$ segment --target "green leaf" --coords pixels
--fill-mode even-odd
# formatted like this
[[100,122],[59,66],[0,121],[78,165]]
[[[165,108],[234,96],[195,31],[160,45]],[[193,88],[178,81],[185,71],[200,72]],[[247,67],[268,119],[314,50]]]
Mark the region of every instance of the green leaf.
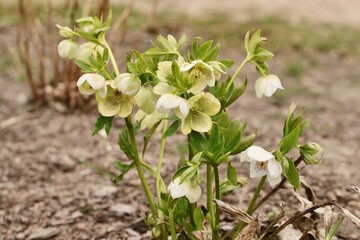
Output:
[[231,162],[228,162],[227,177],[227,178],[232,185],[238,185],[237,177],[237,173],[235,168],[231,165]]
[[209,142],[208,147],[208,152],[213,152],[218,149],[219,143],[221,141],[220,137],[219,126],[215,123],[213,123],[210,134]]
[[285,154],[287,153],[297,146],[298,139],[300,134],[300,127],[298,127],[293,130],[286,136],[282,139],[279,145],[279,148],[282,153]]
[[296,167],[294,163],[290,158],[284,157],[283,157],[280,162],[282,167],[283,175],[286,177],[290,184],[294,186],[297,191],[301,190],[300,189],[300,177]]
[[220,44],[218,44],[220,43],[216,44],[216,46],[209,51],[208,52],[202,59],[205,63],[206,62],[214,61],[218,55],[220,51]]
[[115,167],[121,171],[121,174],[112,178],[112,181],[116,183],[122,180],[126,173],[130,170],[135,167],[135,162],[131,162],[130,164],[126,164],[120,161],[121,160],[116,160],[115,163]]
[[161,122],[162,121],[159,121],[157,122],[153,125],[151,129],[148,130],[144,137],[144,144],[142,152],[142,157],[144,158],[145,153],[149,142],[151,138]]
[[197,172],[199,167],[198,165],[193,165],[195,166],[191,166],[186,169],[181,175],[180,179],[180,183],[182,183],[186,181],[191,179]]
[[197,230],[199,230],[203,229],[204,215],[202,209],[198,207],[199,208],[196,208],[193,212],[193,218],[195,223],[196,229]]
[[189,206],[189,202],[188,202],[187,198],[183,197],[182,198],[178,198],[176,201],[176,203],[174,211],[174,218],[178,223],[182,223],[183,220],[186,219],[190,212]]
[[105,127],[106,134],[109,135],[112,125],[112,121],[114,117],[105,117],[100,114],[99,115],[95,124],[94,129],[92,135],[92,136],[96,135],[99,131]]
[[198,132],[192,131],[190,134],[190,141],[189,143],[193,149],[197,152],[203,152],[207,151],[207,148],[208,144],[206,139]]
[[224,107],[223,105],[223,108],[225,108],[229,106],[234,102],[245,92],[247,85],[247,77],[244,82],[239,86],[235,88],[232,92],[231,96],[230,97],[227,101]]
[[128,133],[127,128],[123,129],[121,134],[119,136],[118,144],[120,148],[128,158],[130,160],[135,160],[135,156],[134,158],[132,147],[131,144],[129,140]]
[[176,122],[175,120],[165,132],[164,135],[165,138],[167,138],[173,135],[178,129],[181,123],[181,121],[180,120],[176,120]]
[[237,148],[233,151],[232,150],[231,155],[234,155],[239,153],[245,150],[252,145],[255,140],[256,134],[254,133],[252,134],[251,134],[244,138],[242,138],[240,143]]

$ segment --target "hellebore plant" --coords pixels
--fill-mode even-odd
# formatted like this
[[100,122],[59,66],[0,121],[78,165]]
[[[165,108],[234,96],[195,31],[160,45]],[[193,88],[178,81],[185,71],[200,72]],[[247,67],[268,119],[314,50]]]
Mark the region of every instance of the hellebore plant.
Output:
[[[58,26],[60,33],[65,39],[59,45],[59,56],[73,60],[81,69],[84,75],[80,77],[77,83],[80,92],[86,95],[94,94],[98,104],[99,116],[95,125],[94,135],[104,128],[109,135],[113,120],[124,119],[125,125],[119,136],[119,146],[129,160],[125,163],[119,160],[115,162],[121,173],[113,178],[115,182],[120,181],[129,170],[136,168],[151,211],[144,221],[152,231],[154,238],[161,239],[197,239],[198,234],[206,234],[213,239],[220,239],[220,209],[218,203],[224,195],[246,184],[246,180],[239,177],[233,161],[250,162],[250,177],[262,177],[246,212],[250,216],[259,207],[256,203],[266,178],[272,187],[283,181],[288,181],[296,190],[300,190],[300,179],[295,160],[287,153],[298,151],[301,160],[308,164],[318,164],[322,160],[316,156],[323,151],[318,144],[312,142],[301,144],[297,141],[307,125],[301,112],[297,116],[294,112],[296,106],[292,104],[285,120],[282,140],[270,151],[252,145],[255,139],[256,133],[244,136],[246,125],[237,119],[233,120],[229,118],[227,110],[244,92],[248,83],[246,79],[239,85],[235,81],[245,64],[254,64],[261,77],[255,82],[256,97],[270,97],[279,89],[283,89],[278,77],[268,74],[269,70],[267,63],[274,55],[263,47],[265,39],[259,30],[245,36],[246,57],[232,76],[227,70],[233,65],[233,61],[219,58],[220,44],[213,45],[213,41],[200,42],[200,38],[193,39],[189,50],[181,51],[186,40],[184,35],[178,40],[171,35],[164,37],[160,35],[152,47],[143,53],[133,50],[131,54],[127,55],[126,72],[120,73],[111,49],[106,40],[105,36],[110,26],[111,11],[107,20],[91,17],[77,19],[77,25],[73,30],[67,27]],[[167,140],[178,132],[187,136],[188,156],[180,156],[178,167],[173,176],[171,182],[165,182],[161,173]],[[145,161],[145,154],[152,136],[159,131],[161,132],[160,148],[156,166],[151,165]],[[248,222],[241,221],[226,234],[226,238],[236,238],[242,231]],[[144,132],[144,141],[141,149],[135,135]],[[227,176],[220,176],[219,165],[224,165],[227,169]],[[149,182],[155,181],[155,194],[150,191]],[[200,202],[206,199],[206,204],[202,207]],[[206,176],[202,176],[202,169],[206,170]],[[151,179],[144,177],[147,171]],[[247,168],[247,163],[240,166]]]

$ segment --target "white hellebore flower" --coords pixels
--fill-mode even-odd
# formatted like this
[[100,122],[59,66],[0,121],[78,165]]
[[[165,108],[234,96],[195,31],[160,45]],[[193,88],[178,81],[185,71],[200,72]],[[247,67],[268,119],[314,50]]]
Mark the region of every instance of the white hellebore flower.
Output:
[[70,40],[62,40],[58,45],[58,53],[60,57],[64,58],[73,59],[76,53],[77,48],[77,44],[74,42]]
[[98,74],[88,73],[83,75],[78,79],[77,84],[78,87],[80,92],[85,95],[90,95],[96,92],[97,91],[100,97],[104,98],[106,96],[107,92],[107,88],[105,80],[105,78]]
[[280,164],[274,157],[271,153],[258,146],[251,146],[246,150],[241,153],[240,158],[241,162],[245,161],[250,162],[250,178],[258,177],[262,177],[267,175],[267,179],[271,186],[278,184],[281,180],[282,168]]
[[169,113],[173,108],[175,113],[180,119],[183,119],[188,115],[189,111],[189,106],[188,102],[184,99],[176,95],[169,93],[162,95],[158,100],[156,106],[157,110],[161,113],[165,114]]
[[259,99],[260,98],[264,95],[268,97],[270,97],[275,93],[277,89],[284,89],[281,84],[280,80],[277,76],[273,75],[267,75],[269,76],[262,77],[257,80],[255,84],[255,89],[256,95]]
[[124,94],[129,96],[133,96],[137,94],[139,92],[141,84],[141,81],[137,76],[130,73],[123,73],[119,75],[115,78],[115,80],[116,86],[118,90]]
[[180,184],[180,177],[179,177],[177,178],[176,178],[169,184],[168,189],[173,199],[179,198],[184,196],[188,199],[190,203],[194,203],[198,201],[201,195],[201,189],[199,185],[190,180],[184,181],[184,182]]

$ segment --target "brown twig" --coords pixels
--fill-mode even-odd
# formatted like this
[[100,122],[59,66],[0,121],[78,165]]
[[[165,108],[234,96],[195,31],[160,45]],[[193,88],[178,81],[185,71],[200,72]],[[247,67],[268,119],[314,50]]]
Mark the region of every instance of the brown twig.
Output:
[[271,240],[275,238],[285,227],[301,218],[303,216],[316,210],[316,209],[331,205],[333,205],[337,206],[338,204],[334,201],[329,201],[331,202],[327,202],[320,204],[315,205],[301,212],[296,213],[296,214],[291,217],[284,223],[280,226],[272,233],[268,239]]

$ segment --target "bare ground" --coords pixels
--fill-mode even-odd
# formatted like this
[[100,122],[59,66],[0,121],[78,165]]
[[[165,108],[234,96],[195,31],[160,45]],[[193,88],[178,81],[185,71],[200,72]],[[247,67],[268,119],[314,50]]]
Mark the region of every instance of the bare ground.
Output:
[[[25,84],[0,77],[1,92],[0,99],[0,239],[42,239],[75,239],[151,239],[151,234],[144,226],[141,219],[149,211],[138,179],[133,171],[128,174],[122,183],[115,185],[110,181],[109,173],[117,173],[113,166],[113,161],[123,157],[117,146],[117,135],[122,125],[121,121],[117,120],[109,138],[105,139],[100,136],[91,137],[92,128],[97,113],[60,113],[58,108],[36,108],[28,102],[29,94]],[[325,148],[325,162],[321,165],[307,168],[300,171],[313,188],[320,201],[335,200],[360,217],[359,196],[347,190],[352,185],[360,186],[359,163],[360,123],[360,109],[357,105],[360,101],[360,70],[358,66],[359,56],[312,52],[307,55],[317,62],[316,67],[311,67],[298,80],[284,74],[286,63],[299,56],[295,53],[279,53],[271,64],[272,72],[280,76],[287,92],[279,93],[274,99],[255,99],[253,88],[254,79],[253,70],[249,68],[249,89],[232,110],[231,115],[249,123],[249,132],[258,129],[257,145],[274,148],[281,136],[282,123],[290,103],[294,102],[300,106],[306,106],[305,115],[311,124],[302,141],[317,141]],[[263,210],[279,212],[278,204],[283,202],[287,209],[295,210],[298,206],[294,198],[289,195],[286,190],[282,190],[270,201],[276,205],[266,204]],[[244,209],[254,189],[256,180],[226,198],[232,203]],[[347,219],[339,231],[338,239],[360,239],[360,232]],[[168,180],[167,172],[173,171],[177,160],[174,156],[174,150],[183,147],[175,142],[171,142],[171,149],[165,156],[166,167],[163,174]],[[153,144],[147,159],[150,162],[154,162],[157,145]],[[247,176],[247,167],[236,164],[242,176]],[[225,50],[225,56],[239,58],[238,54],[231,50]],[[271,189],[267,186],[262,195]]]

